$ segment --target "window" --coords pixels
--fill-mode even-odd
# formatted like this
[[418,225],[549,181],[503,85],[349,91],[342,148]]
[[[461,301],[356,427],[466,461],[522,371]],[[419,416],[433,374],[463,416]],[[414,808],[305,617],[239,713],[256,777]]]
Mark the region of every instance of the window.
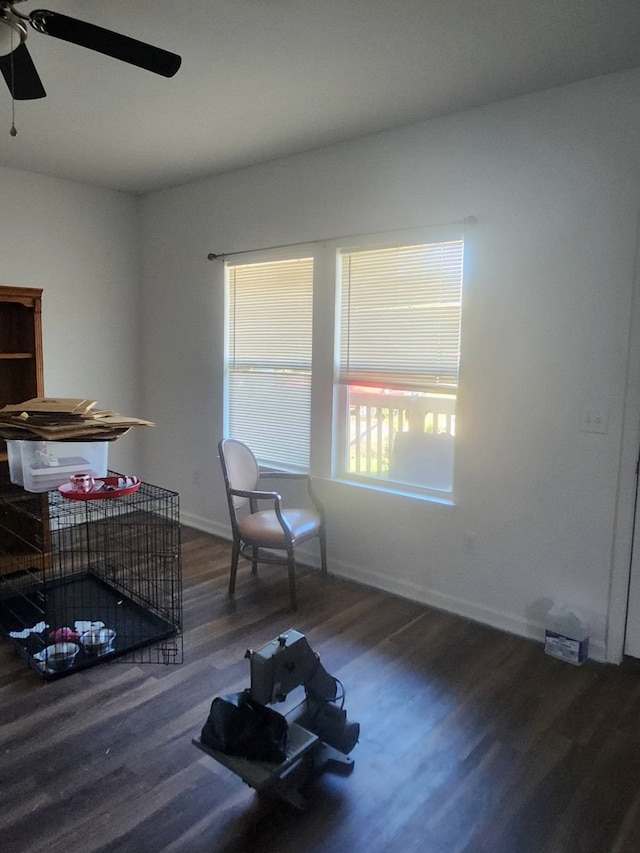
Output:
[[377,488],[447,498],[453,490],[454,448],[460,348],[463,253],[462,230],[441,229],[428,235],[415,233],[402,244],[365,237],[349,247],[338,241],[287,248],[285,254],[240,255],[237,263],[226,263],[226,382],[225,435],[247,442],[263,465],[293,469]]
[[306,257],[258,263],[226,264],[226,378],[225,435],[247,443],[262,463],[309,469],[309,455],[312,327],[313,258]]
[[339,391],[338,395],[339,441],[337,468],[340,477],[398,484],[445,492],[452,491],[456,399],[460,343],[463,241],[455,241],[341,252],[338,268],[340,298]]

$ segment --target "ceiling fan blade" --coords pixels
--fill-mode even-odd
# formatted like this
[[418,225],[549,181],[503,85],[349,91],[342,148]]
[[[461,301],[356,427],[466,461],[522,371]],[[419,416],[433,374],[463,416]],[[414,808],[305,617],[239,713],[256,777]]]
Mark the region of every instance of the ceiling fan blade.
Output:
[[79,45],[166,77],[171,77],[180,69],[181,57],[175,54],[95,25],[88,23],[57,13],[46,10],[36,10],[30,14],[29,20],[34,29],[47,35]]
[[28,100],[46,97],[46,93],[34,64],[25,43],[21,43],[11,54],[0,56],[0,70],[14,100]]

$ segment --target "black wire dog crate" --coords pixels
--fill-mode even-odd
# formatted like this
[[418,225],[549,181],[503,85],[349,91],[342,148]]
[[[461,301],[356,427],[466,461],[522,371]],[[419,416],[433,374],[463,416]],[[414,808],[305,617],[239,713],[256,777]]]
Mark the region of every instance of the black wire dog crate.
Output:
[[138,491],[118,497],[86,500],[68,499],[56,490],[45,494],[9,494],[0,496],[0,631],[44,679],[53,679],[106,660],[169,664],[182,662],[182,581],[178,493],[142,482]]

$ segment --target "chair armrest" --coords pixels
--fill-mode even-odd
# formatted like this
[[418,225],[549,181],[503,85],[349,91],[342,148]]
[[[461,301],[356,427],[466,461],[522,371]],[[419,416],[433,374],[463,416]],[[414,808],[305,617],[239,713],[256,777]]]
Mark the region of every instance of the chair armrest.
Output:
[[258,500],[273,500],[280,501],[282,500],[280,494],[274,491],[241,490],[230,488],[229,491],[234,496]]
[[271,469],[260,469],[259,474],[259,479],[274,478],[296,480],[306,480],[307,484],[307,491],[314,506],[323,519],[325,515],[324,507],[314,490],[311,476],[306,473],[297,473]]
[[281,505],[282,499],[279,493],[267,491],[245,490],[234,489],[230,488],[229,491],[232,496],[247,498],[249,499],[251,511],[252,513],[256,511],[256,501],[263,500],[272,500],[274,503],[274,511],[286,537],[291,543],[292,535],[292,531],[286,519],[284,518]]

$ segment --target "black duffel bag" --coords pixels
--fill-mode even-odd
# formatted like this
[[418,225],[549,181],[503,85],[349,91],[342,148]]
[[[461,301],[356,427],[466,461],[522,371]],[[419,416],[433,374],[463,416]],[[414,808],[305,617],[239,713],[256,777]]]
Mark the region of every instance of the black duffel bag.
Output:
[[201,742],[210,748],[226,754],[254,760],[280,763],[285,761],[288,737],[288,724],[285,717],[271,708],[251,700],[249,691],[245,690],[241,693],[218,697],[213,700],[209,715],[202,729]]

